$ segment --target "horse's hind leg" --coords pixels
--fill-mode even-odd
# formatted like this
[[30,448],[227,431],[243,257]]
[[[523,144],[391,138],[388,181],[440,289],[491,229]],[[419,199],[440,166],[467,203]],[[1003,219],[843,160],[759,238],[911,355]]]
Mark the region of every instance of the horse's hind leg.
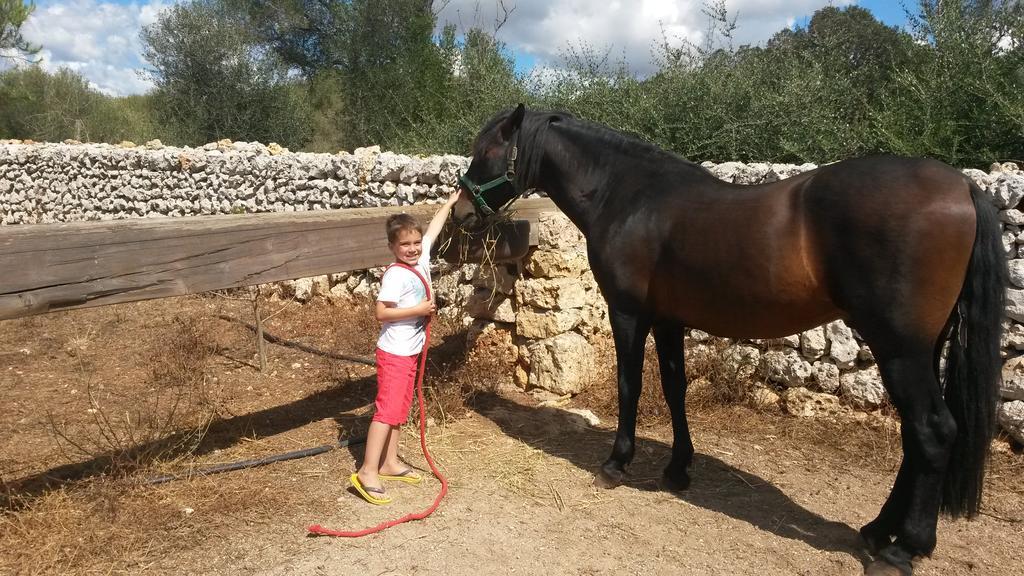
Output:
[[612,488],[621,484],[625,474],[625,466],[632,460],[635,450],[635,433],[638,404],[641,391],[645,341],[650,330],[650,320],[643,315],[624,311],[609,305],[609,318],[616,350],[617,370],[618,402],[619,406],[618,427],[611,455],[603,464],[596,479],[598,485],[605,488]]
[[892,401],[901,416],[901,434],[904,456],[896,482],[890,495],[877,518],[863,528],[862,532],[870,546],[881,548],[877,555],[886,563],[907,574],[912,572],[912,558],[931,554],[935,546],[937,517],[941,501],[943,481],[956,435],[956,424],[944,401],[933,365],[931,351],[918,348],[919,353],[912,353],[907,346],[899,356],[882,355],[878,361],[883,380]]
[[[891,544],[897,532],[900,521],[906,516],[909,499],[908,491],[910,486],[908,479],[910,475],[910,464],[904,459],[901,464],[891,491],[876,519],[864,526],[860,532],[869,553],[874,556],[879,554],[881,550]],[[939,371],[942,343],[946,340],[950,326],[946,326],[933,352],[932,365],[932,372],[937,375]]]
[[685,403],[687,384],[685,369],[685,355],[683,342],[684,328],[677,323],[656,322],[653,329],[658,356],[661,380],[664,397],[670,410],[673,428],[673,442],[671,459],[664,471],[663,481],[666,488],[673,490],[682,490],[689,487],[690,481],[687,469],[692,462],[694,450],[688,426]]

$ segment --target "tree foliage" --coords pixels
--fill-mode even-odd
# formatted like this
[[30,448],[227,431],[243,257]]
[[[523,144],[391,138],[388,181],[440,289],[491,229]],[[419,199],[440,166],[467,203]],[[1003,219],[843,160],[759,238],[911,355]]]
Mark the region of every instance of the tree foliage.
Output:
[[884,25],[860,7],[827,7],[815,13],[806,26],[778,31],[764,46],[733,46],[732,33],[736,27],[720,0],[707,7],[710,24],[705,44],[658,42],[659,69],[648,78],[638,79],[622,67],[610,66],[597,51],[571,52],[563,65],[567,72],[539,90],[545,104],[605,122],[697,160],[825,162],[874,153],[894,153],[935,157],[957,165],[985,166],[993,160],[1021,160],[1024,153],[1024,82],[1022,3],[955,0],[923,0],[909,32]]
[[[318,126],[329,118],[336,123],[334,138],[341,149],[376,144],[389,148],[421,152],[465,150],[480,123],[497,110],[515,103],[525,93],[522,83],[515,77],[512,60],[492,35],[475,29],[458,38],[451,27],[435,35],[436,22],[432,0],[276,0],[272,2],[245,0],[228,0],[229,4],[244,11],[252,20],[257,34],[281,59],[310,79],[318,100],[331,103],[328,114],[317,113]],[[313,140],[320,142],[332,141],[332,136],[318,131]],[[331,85],[337,98],[329,97],[324,88]]]
[[876,122],[884,147],[901,153],[939,157],[955,164],[981,165],[994,159],[1024,161],[1024,3],[1016,1],[921,0],[918,15],[911,19],[917,57],[913,64],[896,71],[896,94],[880,106]]
[[114,98],[103,95],[89,86],[87,81],[78,73],[65,69],[50,74],[36,66],[14,69],[0,73],[0,138],[12,138],[42,141],[60,141],[71,139],[82,141],[117,142],[124,140],[142,141],[155,137],[156,132],[149,120],[150,114],[145,96]]
[[144,55],[152,67],[149,72],[156,86],[153,94],[155,111],[169,141],[187,144],[200,144],[226,138],[234,140],[255,140],[299,147],[308,139],[308,110],[304,91],[289,80],[287,69],[276,55],[258,42],[245,18],[215,0],[193,0],[188,3],[174,5],[161,14],[157,22],[143,29]]
[[21,0],[0,0],[0,58],[13,59],[24,59],[31,62],[35,61],[31,58],[38,53],[41,47],[25,40],[21,31],[21,27],[35,9],[35,5],[33,1],[26,3]]

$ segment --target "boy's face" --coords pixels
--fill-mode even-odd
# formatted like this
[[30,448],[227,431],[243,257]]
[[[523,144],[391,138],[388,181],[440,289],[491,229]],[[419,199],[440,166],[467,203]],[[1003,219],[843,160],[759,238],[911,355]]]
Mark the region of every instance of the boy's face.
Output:
[[422,237],[421,233],[415,230],[400,230],[396,240],[388,245],[397,261],[413,266],[417,263],[421,254],[422,241]]

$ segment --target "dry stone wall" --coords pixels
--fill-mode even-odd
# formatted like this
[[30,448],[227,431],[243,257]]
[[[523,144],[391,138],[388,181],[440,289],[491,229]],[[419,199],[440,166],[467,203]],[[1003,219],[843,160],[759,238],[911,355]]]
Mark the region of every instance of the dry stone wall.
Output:
[[468,165],[468,159],[458,156],[413,157],[381,151],[376,147],[336,154],[291,153],[275,145],[223,141],[198,148],[165,147],[156,140],[139,147],[102,144],[29,144],[0,141],[0,225],[128,218],[295,211],[412,204],[442,198],[452,193],[457,173]]
[[[275,145],[223,141],[196,148],[165,147],[156,140],[142,146],[68,143],[50,145],[0,140],[0,225],[147,217],[317,210],[436,202],[454,192],[457,173],[469,164],[462,156],[415,157],[380,151],[377,147],[336,154],[292,153]],[[436,291],[448,304],[441,313],[460,317],[468,327],[471,346],[509,360],[512,379],[523,389],[543,389],[563,396],[577,393],[593,379],[599,346],[609,335],[607,311],[587,264],[584,240],[564,216],[554,213],[540,218],[540,243],[520,264],[454,267],[441,264],[435,276]],[[767,385],[756,394],[763,401],[777,402],[794,414],[878,407],[886,398],[872,355],[852,329],[839,321],[778,340],[726,342],[721,361],[735,373],[754,377]],[[1011,280],[1003,346],[1004,378],[998,421],[1007,432],[1024,444],[1024,213],[1018,207],[1024,195],[1024,173],[1014,164],[994,164],[989,171],[964,170],[999,207]],[[371,297],[378,288],[382,268],[281,283],[286,294],[305,301],[319,294],[332,298]],[[723,163],[704,166],[723,180],[741,183],[771,182],[816,167],[812,164],[795,165]],[[688,355],[719,349],[722,342],[696,330],[687,333]]]

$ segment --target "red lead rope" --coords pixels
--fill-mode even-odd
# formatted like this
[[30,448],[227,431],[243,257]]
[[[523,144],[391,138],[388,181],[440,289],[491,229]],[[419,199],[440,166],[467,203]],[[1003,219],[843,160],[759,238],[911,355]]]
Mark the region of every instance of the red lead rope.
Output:
[[[419,368],[417,378],[417,391],[420,421],[420,441],[423,454],[433,474],[441,483],[441,489],[431,506],[421,512],[411,513],[398,519],[384,522],[376,526],[356,531],[342,531],[327,529],[320,525],[312,525],[308,527],[308,532],[312,534],[340,537],[359,537],[379,532],[399,524],[414,520],[420,520],[429,516],[436,510],[447,493],[448,483],[435,464],[427,448],[426,441],[426,420],[423,381],[428,347],[430,339],[431,325],[430,317],[427,317],[423,351],[420,357]],[[399,262],[392,265],[404,267],[414,273],[422,281],[425,288],[427,297],[431,298],[431,291],[429,285],[425,279],[415,268]]]

